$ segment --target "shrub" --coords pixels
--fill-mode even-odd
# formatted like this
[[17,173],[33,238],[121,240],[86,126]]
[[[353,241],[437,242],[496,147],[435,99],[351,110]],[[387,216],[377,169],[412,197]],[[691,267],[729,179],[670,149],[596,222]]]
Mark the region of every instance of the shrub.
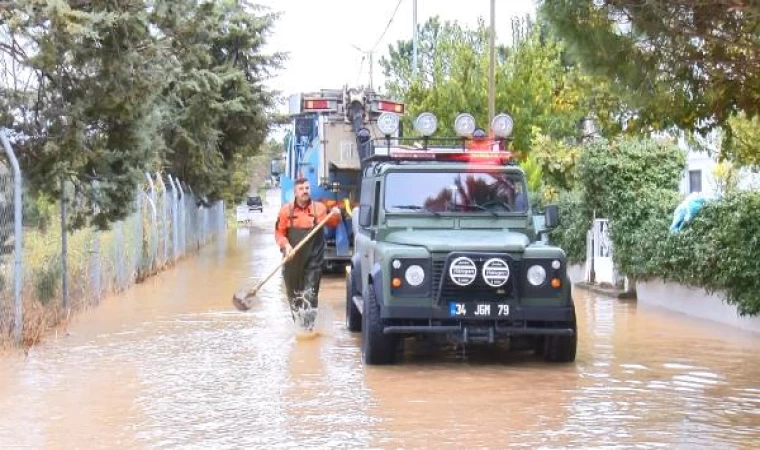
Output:
[[677,186],[685,165],[685,154],[671,143],[640,138],[622,138],[611,142],[598,141],[585,145],[576,165],[578,185],[574,192],[563,194],[559,199],[561,226],[551,233],[552,240],[566,249],[571,264],[585,259],[585,234],[594,216],[609,218],[615,264],[629,277],[642,279],[656,277],[704,289],[708,292],[724,291],[728,303],[736,306],[739,315],[760,315],[760,258],[760,223],[757,212],[760,208],[760,192],[731,193],[719,201],[709,203],[678,233],[668,232],[673,212],[681,199]]
[[561,192],[556,203],[559,208],[560,222],[560,226],[548,234],[552,243],[561,247],[566,253],[568,264],[574,264],[581,263],[585,260],[586,254],[586,234],[591,222],[589,211],[585,207],[582,195],[577,192]]
[[757,257],[760,253],[760,224],[757,213],[760,209],[760,192],[745,192],[730,195],[716,202],[707,204],[693,220],[677,233],[668,235],[659,246],[660,250],[654,257],[652,262],[643,276],[658,276],[668,280],[703,288],[708,292],[725,291],[727,303],[735,305],[740,315],[756,316],[760,313],[760,261]]

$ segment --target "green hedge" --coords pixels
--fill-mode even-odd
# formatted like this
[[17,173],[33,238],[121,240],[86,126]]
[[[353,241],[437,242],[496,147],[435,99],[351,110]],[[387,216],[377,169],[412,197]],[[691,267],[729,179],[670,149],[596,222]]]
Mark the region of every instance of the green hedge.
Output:
[[743,192],[728,195],[719,201],[707,204],[692,221],[676,234],[667,234],[653,256],[653,261],[637,273],[638,277],[658,276],[668,280],[703,288],[709,292],[722,291],[726,293],[728,303],[736,306],[740,315],[757,316],[760,311],[760,237],[760,192]]
[[622,267],[628,267],[627,253],[640,244],[631,239],[630,232],[644,227],[649,220],[667,221],[666,232],[673,211],[678,201],[678,183],[685,166],[685,157],[682,151],[672,144],[647,139],[626,137],[611,141],[597,140],[583,146],[580,157],[572,170],[576,172],[572,178],[578,180],[572,191],[560,194],[558,201],[560,208],[561,226],[550,234],[552,240],[564,247],[572,264],[585,260],[585,237],[594,217],[611,219],[610,231],[615,249],[616,263]]
[[576,167],[579,183],[572,192],[559,196],[561,226],[551,233],[551,240],[564,248],[571,264],[585,260],[585,236],[594,216],[609,219],[614,259],[618,269],[635,280],[655,277],[704,289],[709,292],[724,291],[727,295],[727,302],[736,306],[739,314],[752,316],[760,314],[760,210],[760,193],[735,193],[708,204],[678,233],[669,233],[674,210],[682,198],[678,191],[678,183],[685,167],[685,154],[673,144],[648,139],[625,137],[611,142],[599,141],[584,146]]
[[571,264],[578,264],[584,262],[586,255],[586,234],[591,224],[590,220],[591,214],[585,207],[583,200],[583,195],[579,192],[561,192],[557,202],[549,202],[559,205],[560,226],[549,233],[549,237],[552,243],[561,247],[566,253],[567,260]]

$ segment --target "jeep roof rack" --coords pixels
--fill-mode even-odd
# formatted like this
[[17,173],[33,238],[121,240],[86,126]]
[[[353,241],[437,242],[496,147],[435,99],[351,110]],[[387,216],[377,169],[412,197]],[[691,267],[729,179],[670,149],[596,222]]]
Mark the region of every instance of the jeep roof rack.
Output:
[[371,139],[367,144],[371,147],[372,155],[362,159],[362,163],[381,162],[426,161],[485,163],[496,163],[501,164],[514,163],[514,156],[511,151],[505,150],[507,139],[472,139],[457,137],[387,137]]

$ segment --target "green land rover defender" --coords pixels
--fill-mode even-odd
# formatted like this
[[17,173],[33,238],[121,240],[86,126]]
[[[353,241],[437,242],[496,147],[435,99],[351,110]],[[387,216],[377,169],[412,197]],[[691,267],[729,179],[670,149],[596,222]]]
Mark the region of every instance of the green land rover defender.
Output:
[[462,343],[520,342],[552,362],[574,362],[577,343],[576,317],[563,249],[547,244],[544,234],[558,224],[557,206],[547,206],[543,215],[534,215],[529,201],[525,175],[505,148],[513,120],[503,113],[493,118],[491,138],[482,129],[474,129],[474,118],[464,113],[455,121],[456,138],[433,138],[437,123],[433,114],[423,113],[414,124],[422,138],[391,138],[399,119],[381,116],[377,124],[387,138],[365,139],[368,155],[363,161],[360,204],[353,214],[355,252],[346,276],[346,325],[349,331],[362,333],[362,353],[365,364],[391,364],[396,362],[404,338],[437,334]]

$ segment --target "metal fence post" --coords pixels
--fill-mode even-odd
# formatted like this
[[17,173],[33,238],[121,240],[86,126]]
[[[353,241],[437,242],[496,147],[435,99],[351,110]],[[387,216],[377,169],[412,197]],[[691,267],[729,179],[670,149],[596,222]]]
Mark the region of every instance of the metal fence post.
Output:
[[23,311],[21,294],[22,278],[22,241],[23,237],[22,232],[22,199],[21,195],[22,179],[20,168],[17,159],[6,134],[6,130],[0,131],[0,139],[11,164],[14,177],[14,256],[14,328],[13,332],[16,343],[20,343],[23,325]]
[[167,192],[166,185],[158,171],[156,175],[162,190],[162,209],[163,247],[163,264],[166,264],[168,261],[168,240],[169,236],[168,223],[167,198]]
[[66,213],[65,202],[66,198],[65,191],[65,178],[61,175],[60,184],[61,191],[60,196],[60,209],[61,231],[61,253],[62,275],[62,302],[64,310],[68,308],[68,260],[67,249],[68,245],[66,227]]
[[[96,303],[99,303],[101,299],[101,284],[100,261],[100,238],[101,234],[99,230],[95,229],[93,232],[92,249],[92,279],[94,287],[94,292]],[[93,197],[94,205],[93,207],[95,214],[99,214],[100,210],[99,205],[99,182],[94,179],[92,183],[93,187]]]
[[180,251],[182,256],[184,256],[186,249],[186,223],[185,198],[185,194],[181,184],[181,180],[177,179],[177,184],[178,188],[181,198],[178,204],[180,211],[179,225],[181,226],[180,235]]
[[134,262],[133,268],[136,276],[142,269],[143,261],[144,241],[143,218],[143,193],[142,186],[138,185],[136,192],[137,196],[136,200],[137,212],[136,222],[137,226],[137,244],[139,248],[137,247]]
[[171,175],[167,175],[169,181],[172,188],[172,197],[171,195],[172,203],[171,213],[172,215],[172,244],[173,250],[172,255],[175,262],[178,258],[178,241],[179,243],[178,234],[178,222],[177,224],[178,216],[178,197],[177,186],[174,181],[173,177]]
[[125,263],[126,265],[126,252],[124,246],[124,232],[123,221],[119,221],[116,225],[115,230],[116,251],[117,255],[115,263],[116,265],[115,274],[117,290],[120,291],[126,286]]
[[158,248],[157,233],[158,235],[156,219],[156,196],[155,187],[152,179],[150,173],[146,172],[146,176],[148,180],[150,189],[150,195],[149,200],[152,214],[151,217],[152,221],[151,222],[153,230],[151,230],[150,249],[150,266],[152,270],[157,258]]
[[220,219],[221,223],[221,230],[220,232],[226,236],[227,225],[226,218],[226,211],[225,204],[222,200],[221,207],[221,215]]

